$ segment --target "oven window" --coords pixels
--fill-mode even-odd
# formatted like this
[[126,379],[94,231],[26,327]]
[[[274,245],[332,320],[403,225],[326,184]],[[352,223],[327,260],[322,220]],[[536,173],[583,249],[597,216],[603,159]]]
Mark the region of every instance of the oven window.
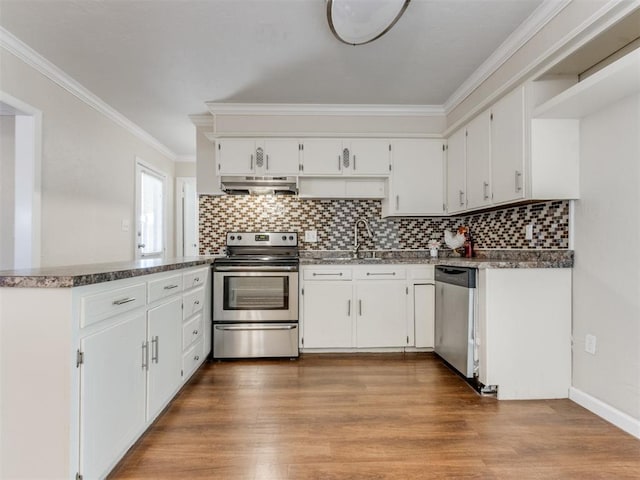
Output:
[[261,276],[257,277],[241,276],[224,276],[224,310],[288,310],[289,306],[289,278],[285,276]]

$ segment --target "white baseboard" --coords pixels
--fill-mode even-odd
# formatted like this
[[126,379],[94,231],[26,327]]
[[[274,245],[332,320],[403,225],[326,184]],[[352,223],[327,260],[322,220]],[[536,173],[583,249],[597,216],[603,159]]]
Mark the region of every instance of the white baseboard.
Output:
[[640,439],[640,421],[621,411],[582,391],[571,386],[569,393],[569,398],[573,401],[624,431]]

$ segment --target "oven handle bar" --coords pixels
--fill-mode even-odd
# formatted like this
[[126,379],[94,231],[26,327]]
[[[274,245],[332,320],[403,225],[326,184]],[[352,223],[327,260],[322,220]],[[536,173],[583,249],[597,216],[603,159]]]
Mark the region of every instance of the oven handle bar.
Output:
[[298,271],[298,266],[235,266],[219,265],[214,267],[214,271],[223,272],[285,272]]
[[224,326],[215,326],[215,330],[230,331],[241,331],[264,330],[292,330],[298,327],[296,325],[287,325],[283,326]]

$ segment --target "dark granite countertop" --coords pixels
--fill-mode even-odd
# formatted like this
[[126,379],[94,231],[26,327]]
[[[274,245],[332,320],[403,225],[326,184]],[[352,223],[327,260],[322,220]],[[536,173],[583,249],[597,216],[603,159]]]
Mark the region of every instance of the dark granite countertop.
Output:
[[449,251],[441,251],[438,258],[430,257],[429,251],[420,250],[408,251],[375,251],[361,252],[361,258],[353,259],[350,251],[305,251],[300,253],[300,265],[361,265],[384,264],[420,264],[443,265],[480,268],[571,268],[573,264],[573,251],[569,250],[478,250],[474,258],[452,257]]
[[0,271],[0,287],[45,288],[67,288],[94,284],[144,275],[175,270],[212,263],[215,257],[211,256],[200,256],[198,257],[183,257],[167,259],[145,259],[136,261],[40,268],[33,269]]

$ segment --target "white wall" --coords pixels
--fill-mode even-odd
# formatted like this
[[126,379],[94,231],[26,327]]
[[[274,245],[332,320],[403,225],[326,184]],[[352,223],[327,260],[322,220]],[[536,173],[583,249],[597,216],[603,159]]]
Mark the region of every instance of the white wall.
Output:
[[[640,95],[634,95],[582,120],[581,127],[580,199],[575,204],[575,255],[573,305],[573,331],[574,339],[573,368],[573,387],[640,421],[640,160]],[[596,355],[585,353],[585,334],[596,335]]]
[[196,177],[196,163],[194,162],[179,161],[175,163],[175,178],[182,177]]
[[12,268],[14,264],[14,201],[15,195],[14,182],[15,172],[14,168],[15,148],[15,115],[4,115],[0,117],[0,270],[5,269]]
[[[174,173],[173,161],[76,97],[4,49],[0,49],[0,87],[3,91],[43,112],[42,165],[42,266],[48,266],[130,260],[134,259],[134,227],[128,232],[121,231],[121,222],[125,219],[134,226],[134,198],[135,156],[139,157],[168,175],[168,205],[173,205]],[[173,208],[169,208],[168,229],[167,256],[174,256]]]

